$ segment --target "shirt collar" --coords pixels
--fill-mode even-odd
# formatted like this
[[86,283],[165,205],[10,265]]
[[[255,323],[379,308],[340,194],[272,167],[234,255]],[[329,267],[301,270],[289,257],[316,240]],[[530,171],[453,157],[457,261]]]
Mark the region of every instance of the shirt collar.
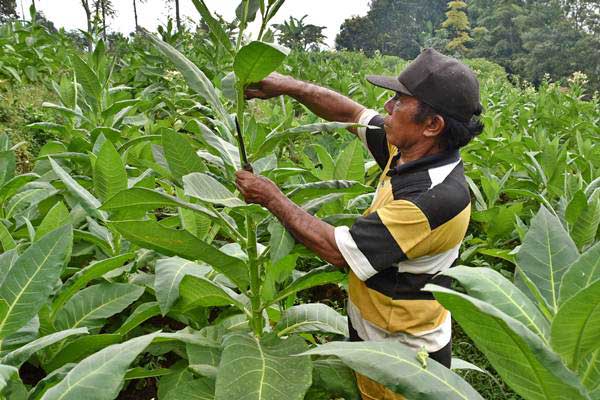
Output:
[[388,176],[404,174],[411,172],[412,173],[422,171],[452,163],[458,161],[460,158],[460,154],[458,149],[453,149],[418,159],[398,166],[397,162],[401,155],[399,151],[392,159],[390,163],[390,167],[387,173]]

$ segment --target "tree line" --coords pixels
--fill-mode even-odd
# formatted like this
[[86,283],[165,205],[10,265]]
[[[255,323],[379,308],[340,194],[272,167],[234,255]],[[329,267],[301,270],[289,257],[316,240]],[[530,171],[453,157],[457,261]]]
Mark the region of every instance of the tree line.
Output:
[[[499,63],[510,74],[537,84],[547,77],[556,80],[564,79],[579,71],[586,75],[592,89],[600,90],[600,2],[596,0],[473,0],[461,1],[431,0],[372,0],[367,15],[346,18],[335,41],[337,49],[360,50],[371,56],[376,52],[408,59],[414,59],[424,47],[432,47],[454,56],[472,58],[483,58]],[[282,23],[272,25],[273,31],[266,32],[265,39],[273,40],[276,36],[280,44],[299,50],[318,50],[324,43],[324,27],[306,23],[304,18],[291,17]],[[77,41],[91,43],[93,33],[107,37],[107,23],[115,14],[114,0],[78,0],[85,12],[87,24],[87,38],[74,37]],[[0,22],[17,16],[17,0],[0,0]],[[183,28],[180,12],[180,0],[165,0],[174,7],[174,19],[178,32]],[[129,0],[134,13],[136,31],[139,25],[138,18],[147,0]],[[40,20],[53,27],[51,22],[39,15]]]
[[600,2],[596,0],[470,0],[466,1],[426,0],[373,0],[366,16],[355,16],[344,21],[336,38],[336,49],[361,50],[370,55],[376,52],[411,59],[417,56],[423,47],[431,47],[459,57],[485,58],[503,66],[509,74],[517,75],[536,84],[542,81],[546,75],[555,80],[568,77],[578,70],[585,73],[594,89],[600,89]]

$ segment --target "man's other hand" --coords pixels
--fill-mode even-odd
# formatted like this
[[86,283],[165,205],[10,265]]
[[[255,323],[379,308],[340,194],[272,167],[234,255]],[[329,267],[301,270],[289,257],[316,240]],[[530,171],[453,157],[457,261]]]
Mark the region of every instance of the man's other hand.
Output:
[[246,99],[260,98],[261,99],[267,99],[281,95],[286,94],[286,89],[292,80],[290,77],[274,72],[259,82],[251,84],[246,88],[245,93]]
[[269,202],[282,194],[278,187],[270,180],[262,176],[258,176],[248,171],[242,170],[236,171],[236,180],[235,184],[247,203],[254,203],[259,204],[268,208]]

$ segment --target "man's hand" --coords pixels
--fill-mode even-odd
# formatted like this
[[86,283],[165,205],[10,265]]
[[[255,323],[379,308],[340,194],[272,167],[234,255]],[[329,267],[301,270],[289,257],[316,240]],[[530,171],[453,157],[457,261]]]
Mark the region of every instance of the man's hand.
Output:
[[269,202],[282,194],[278,187],[269,179],[244,170],[240,170],[236,172],[236,185],[247,203],[254,203],[259,204],[268,208]]
[[274,72],[259,82],[249,85],[245,92],[246,99],[260,98],[261,99],[267,99],[281,95],[286,94],[286,91],[289,86],[294,80],[290,77]]

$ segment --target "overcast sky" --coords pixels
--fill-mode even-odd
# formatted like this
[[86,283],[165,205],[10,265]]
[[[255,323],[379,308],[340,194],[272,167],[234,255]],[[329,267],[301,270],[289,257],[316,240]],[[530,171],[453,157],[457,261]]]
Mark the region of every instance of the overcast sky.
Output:
[[[326,26],[324,32],[327,37],[326,43],[333,47],[335,37],[344,19],[354,15],[365,15],[368,9],[369,0],[287,0],[278,12],[277,16],[272,22],[278,23],[292,16],[299,18],[307,14],[306,23],[310,23],[320,26]],[[67,29],[86,29],[85,13],[80,0],[36,0],[36,6],[50,20],[58,27],[63,27]],[[138,14],[139,24],[149,30],[155,30],[157,25],[166,23],[167,15],[174,15],[174,8],[168,0],[147,0],[145,4],[140,5],[138,0]],[[118,14],[109,21],[110,30],[128,33],[134,30],[134,21],[132,0],[112,0]],[[228,20],[232,20],[240,0],[205,0],[206,4],[213,13],[218,13]],[[200,18],[191,0],[180,0],[182,18],[189,17],[196,21]],[[16,0],[19,14],[24,9],[27,16],[31,0]],[[254,31],[259,30],[255,26]]]

